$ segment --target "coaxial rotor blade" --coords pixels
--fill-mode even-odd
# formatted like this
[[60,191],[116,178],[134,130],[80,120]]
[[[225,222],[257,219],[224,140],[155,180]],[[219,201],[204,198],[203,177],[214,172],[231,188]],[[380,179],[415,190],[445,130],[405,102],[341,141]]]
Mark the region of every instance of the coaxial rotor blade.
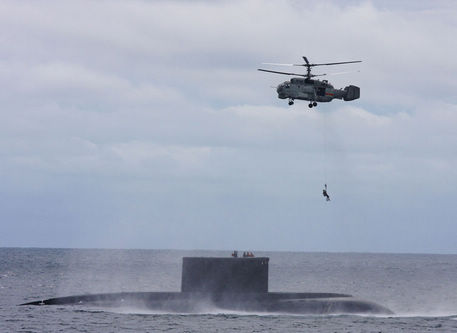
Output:
[[306,64],[293,64],[277,63],[271,63],[267,62],[265,63],[261,63],[264,64],[268,65],[283,66],[306,66]]
[[275,71],[262,69],[258,69],[258,71],[260,71],[272,73],[286,75],[290,75],[301,76],[305,77],[308,75],[294,73],[284,72]]
[[326,75],[338,75],[347,74],[354,73],[358,73],[361,71],[344,71],[346,72],[341,72],[329,73]]
[[294,66],[294,64],[290,64],[278,63],[271,63],[265,62],[267,63],[263,63],[261,64],[271,65],[286,66]]
[[312,64],[306,65],[309,66],[319,66],[336,65],[344,64],[355,63],[359,63],[363,61],[345,61],[347,62],[342,62],[328,63]]

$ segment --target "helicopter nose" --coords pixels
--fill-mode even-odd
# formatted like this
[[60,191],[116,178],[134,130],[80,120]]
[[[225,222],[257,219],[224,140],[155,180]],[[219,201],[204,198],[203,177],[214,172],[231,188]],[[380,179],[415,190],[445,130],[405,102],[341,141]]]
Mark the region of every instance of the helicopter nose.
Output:
[[282,92],[283,88],[283,84],[281,84],[277,86],[277,90],[276,88],[278,94]]

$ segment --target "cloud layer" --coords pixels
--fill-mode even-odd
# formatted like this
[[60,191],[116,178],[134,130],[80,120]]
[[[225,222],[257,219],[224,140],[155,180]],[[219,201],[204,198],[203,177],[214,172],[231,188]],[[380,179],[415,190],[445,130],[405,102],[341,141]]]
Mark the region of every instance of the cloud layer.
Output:
[[[0,246],[39,246],[248,249],[323,251],[456,252],[455,235],[457,167],[457,91],[454,41],[457,7],[453,2],[413,3],[409,6],[352,1],[343,4],[336,2],[252,1],[189,2],[175,1],[43,2],[39,3],[7,1],[0,3],[0,181],[2,231]],[[360,73],[330,77],[336,88],[351,84],[361,86],[362,99],[348,103],[336,101],[309,111],[304,103],[297,102],[292,108],[276,98],[275,87],[284,77],[256,72],[262,62],[298,62],[303,54],[315,62],[361,59],[364,63],[340,68],[318,68],[316,72],[361,69]],[[327,181],[333,201],[325,203],[320,192]]]

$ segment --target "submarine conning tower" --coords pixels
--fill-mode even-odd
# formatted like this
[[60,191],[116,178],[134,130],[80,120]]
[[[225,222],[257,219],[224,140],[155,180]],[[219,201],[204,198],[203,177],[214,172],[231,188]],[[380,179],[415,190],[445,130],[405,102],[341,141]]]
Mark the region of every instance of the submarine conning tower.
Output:
[[241,258],[209,257],[184,257],[182,265],[182,275],[181,292],[188,292],[228,293],[245,293],[249,292],[260,293],[268,293],[268,269],[269,257]]

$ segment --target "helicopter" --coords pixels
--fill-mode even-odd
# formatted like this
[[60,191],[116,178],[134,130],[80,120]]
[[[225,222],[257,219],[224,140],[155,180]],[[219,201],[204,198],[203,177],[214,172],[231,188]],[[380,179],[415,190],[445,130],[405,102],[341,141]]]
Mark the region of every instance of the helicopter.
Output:
[[[361,61],[351,61],[328,63],[313,64],[308,61],[307,57],[303,56],[305,63],[299,64],[291,64],[263,63],[269,65],[292,66],[305,66],[307,71],[306,74],[300,74],[261,69],[257,69],[260,71],[278,74],[298,76],[291,79],[280,84],[276,87],[276,90],[280,99],[288,99],[288,104],[293,105],[295,99],[309,101],[308,108],[316,107],[318,102],[330,102],[334,99],[341,99],[345,101],[351,101],[360,98],[360,88],[356,86],[352,85],[347,86],[343,89],[336,89],[326,80],[314,80],[313,77],[327,75],[325,74],[311,74],[311,68],[317,66],[339,65],[363,62]],[[344,74],[342,73],[333,73],[336,74]]]

